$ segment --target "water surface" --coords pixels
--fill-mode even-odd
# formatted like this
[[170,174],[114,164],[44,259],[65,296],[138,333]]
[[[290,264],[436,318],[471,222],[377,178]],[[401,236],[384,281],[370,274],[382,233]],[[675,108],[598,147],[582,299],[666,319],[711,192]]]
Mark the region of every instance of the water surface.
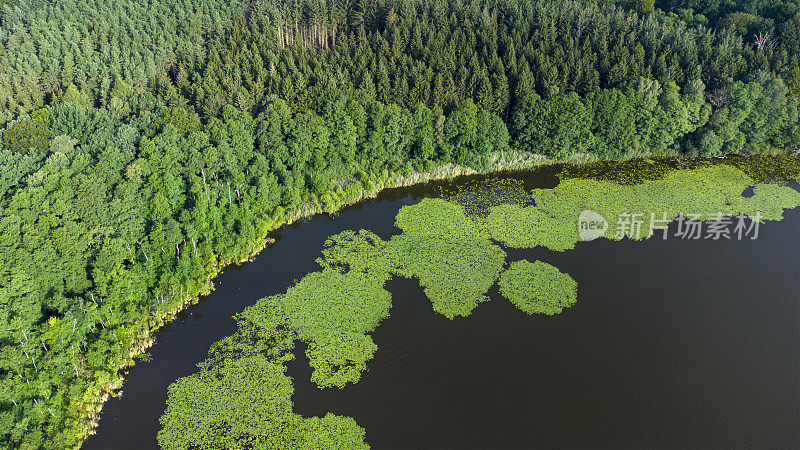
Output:
[[[307,416],[329,412],[351,416],[366,430],[367,442],[375,448],[446,447],[800,447],[800,210],[786,212],[784,221],[762,224],[758,240],[684,241],[678,239],[612,242],[604,240],[578,244],[576,250],[560,253],[543,250],[509,250],[509,260],[541,259],[570,274],[578,283],[578,303],[558,316],[526,316],[492,289],[490,302],[480,305],[470,317],[451,321],[434,313],[416,280],[395,279],[386,284],[394,299],[390,315],[372,335],[379,349],[359,383],[343,389],[319,389],[309,381],[310,371],[302,343],[288,369],[295,382],[295,411]],[[318,216],[284,228],[272,236],[278,240],[252,262],[220,274],[215,292],[156,334],[158,342],[150,351],[154,360],[134,366],[124,384],[123,398],[110,400],[104,408],[98,433],[87,441],[86,448],[154,448],[170,382],[194,372],[212,343],[235,331],[231,316],[264,296],[279,293],[307,273],[319,269],[314,262],[326,237],[347,229],[368,229],[385,238],[399,231],[392,224],[400,207],[436,193],[445,182],[383,192],[378,198],[348,208],[336,217]],[[555,186],[554,169],[512,175],[523,180],[527,188]]]

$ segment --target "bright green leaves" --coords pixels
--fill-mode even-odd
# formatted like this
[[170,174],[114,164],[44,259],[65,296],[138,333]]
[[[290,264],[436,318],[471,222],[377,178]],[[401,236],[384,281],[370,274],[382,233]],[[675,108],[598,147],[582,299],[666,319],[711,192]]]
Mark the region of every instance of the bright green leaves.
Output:
[[417,204],[403,207],[396,216],[395,223],[405,234],[424,236],[434,238],[450,237],[463,238],[479,238],[482,234],[482,230],[478,224],[467,217],[463,208],[456,204],[439,199],[424,199]]
[[390,293],[382,288],[382,283],[366,276],[353,273],[343,274],[333,270],[324,270],[307,275],[287,291],[278,301],[281,305],[291,328],[296,330],[302,340],[313,341],[324,337],[332,331],[347,333],[361,334],[372,331],[380,321],[388,316],[391,300]]
[[286,449],[363,449],[369,448],[365,441],[365,430],[356,424],[354,419],[329,413],[322,417],[301,418],[298,414],[282,428],[280,436],[276,436],[269,442],[269,448]]
[[540,261],[531,262],[524,260],[513,262],[502,275],[499,282],[500,292],[521,310],[529,314],[543,314],[552,315],[561,313],[563,309],[572,306],[577,300],[577,283],[567,274],[560,272],[556,267]]
[[[501,205],[493,208],[488,218],[489,229],[494,239],[510,247],[525,248],[543,246],[556,251],[571,249],[580,239],[577,230],[577,220],[583,210],[593,210],[610,222],[605,238],[618,239],[622,236],[616,233],[619,214],[640,214],[643,221],[638,239],[648,236],[651,213],[658,220],[662,220],[664,212],[669,220],[674,219],[681,213],[685,215],[700,214],[700,220],[707,220],[720,212],[731,217],[743,213],[751,217],[759,215],[764,220],[781,220],[783,210],[800,205],[800,193],[790,188],[774,184],[758,184],[739,170],[726,164],[696,169],[670,172],[660,180],[645,181],[634,185],[621,185],[613,182],[582,179],[565,179],[555,189],[536,189],[531,194],[536,206],[522,207],[511,205]],[[748,198],[741,196],[746,189],[755,185],[754,195]]]
[[495,282],[505,261],[505,253],[499,246],[493,245],[481,225],[468,217],[461,206],[439,199],[426,199],[416,205],[403,207],[397,215],[396,225],[403,230],[403,234],[393,237],[389,245],[399,257],[400,263],[399,275],[418,278],[435,311],[451,319],[457,316],[468,316],[479,303],[489,299],[484,295]]
[[310,343],[306,352],[309,359],[309,363],[313,370],[311,377],[311,381],[317,384],[320,388],[335,387],[343,388],[348,382],[356,383],[360,380],[361,374],[366,368],[366,362],[371,359],[377,350],[377,346],[369,335],[353,333],[333,333],[320,337]]
[[[377,348],[367,333],[373,331],[384,318],[388,317],[391,304],[390,294],[382,286],[386,278],[380,276],[376,277],[352,271],[345,274],[333,269],[326,269],[306,276],[284,294],[264,299],[246,312],[247,321],[267,331],[266,338],[271,330],[278,331],[284,326],[302,340],[309,343],[307,353],[313,370],[312,379],[321,387],[343,387],[348,382],[358,382],[361,371],[366,370],[366,362],[372,358]],[[259,311],[263,311],[264,315],[259,317]],[[265,320],[263,328],[260,322]]]
[[232,360],[221,366],[180,379],[169,386],[169,398],[166,411],[160,420],[164,427],[158,434],[159,443],[164,448],[242,448],[264,442],[270,434],[277,432],[276,425],[282,422],[281,417],[291,410],[292,381],[283,373],[283,367],[267,362],[263,359],[255,357]]
[[249,357],[230,360],[221,365],[178,380],[169,387],[169,398],[166,411],[160,420],[164,427],[158,434],[159,445],[164,449],[273,448],[319,448],[326,445],[347,444],[348,448],[363,447],[364,430],[351,419],[328,415],[321,419],[316,418],[306,419],[292,412],[291,396],[293,389],[290,378],[284,374],[284,366],[274,364],[261,357]]
[[348,230],[326,239],[323,257],[316,260],[324,268],[335,268],[341,272],[347,271],[372,274],[375,278],[384,276],[388,279],[390,272],[394,271],[398,263],[387,244],[388,243],[373,233],[365,230],[354,231]]
[[418,278],[435,311],[451,319],[457,316],[468,316],[479,303],[488,300],[485,294],[496,281],[505,260],[505,252],[498,246],[493,244],[486,238],[466,238],[455,235],[448,237],[413,234],[406,234],[395,237],[391,241],[401,255],[402,266],[399,273],[404,276]]
[[782,220],[784,209],[789,209],[800,205],[800,194],[795,190],[788,187],[771,183],[756,185],[753,189],[753,194],[750,198],[738,197],[731,200],[731,210],[737,210],[746,214],[752,217],[759,213],[763,220]]
[[792,107],[787,108],[786,85],[779,79],[775,79],[762,72],[755,72],[748,82],[737,81],[730,86],[728,94],[729,98],[724,106],[715,110],[706,126],[700,130],[702,138],[698,152],[703,156],[710,156],[726,153],[745,153],[766,154],[773,153],[775,148],[786,148],[786,137],[792,133],[787,133],[783,128],[797,118],[790,118]]
[[557,251],[571,250],[579,239],[575,220],[577,215],[573,217],[553,216],[534,206],[524,207],[509,204],[497,206],[492,209],[488,219],[489,229],[493,239],[509,247],[516,248],[530,248],[541,246]]
[[575,91],[543,100],[538,94],[532,92],[522,100],[514,110],[512,117],[512,129],[516,136],[516,142],[520,149],[540,154],[544,154],[559,158],[565,158],[579,152],[584,152],[592,142],[591,128],[592,122],[592,114]]

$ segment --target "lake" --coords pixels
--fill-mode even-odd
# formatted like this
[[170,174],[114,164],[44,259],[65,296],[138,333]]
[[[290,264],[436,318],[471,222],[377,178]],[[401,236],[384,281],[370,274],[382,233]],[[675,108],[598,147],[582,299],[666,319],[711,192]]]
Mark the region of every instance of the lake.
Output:
[[[544,249],[508,250],[508,260],[537,259],[552,264],[578,281],[578,303],[557,316],[527,316],[491,288],[492,301],[480,305],[469,317],[451,321],[433,312],[417,281],[395,278],[386,285],[394,300],[390,315],[372,335],[379,348],[360,382],[342,389],[319,389],[312,383],[304,344],[299,345],[287,370],[295,385],[295,412],[308,416],[330,412],[353,417],[366,431],[366,441],[375,448],[464,447],[799,447],[800,439],[800,210],[786,211],[784,221],[761,224],[758,240],[660,240],[611,242],[607,240],[579,243],[575,250],[559,253]],[[157,448],[158,419],[165,409],[167,386],[178,378],[193,373],[212,343],[234,332],[233,315],[267,295],[279,293],[314,269],[326,237],[348,229],[369,229],[385,239],[400,231],[392,225],[399,208],[440,192],[441,187],[453,187],[485,177],[463,177],[456,180],[384,191],[378,197],[344,209],[339,215],[307,218],[270,235],[276,240],[252,262],[225,271],[215,280],[216,290],[157,333],[151,362],[136,364],[124,382],[122,398],[109,400],[103,409],[98,433],[87,441],[84,448]],[[499,176],[521,179],[527,188],[556,186],[555,167]]]

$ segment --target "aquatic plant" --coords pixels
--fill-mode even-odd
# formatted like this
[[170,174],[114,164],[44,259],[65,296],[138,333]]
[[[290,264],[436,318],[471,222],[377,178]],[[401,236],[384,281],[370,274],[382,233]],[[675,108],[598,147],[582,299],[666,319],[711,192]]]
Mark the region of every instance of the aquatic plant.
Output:
[[563,273],[552,265],[539,261],[530,262],[526,260],[514,261],[507,270],[500,276],[499,286],[501,294],[508,299],[521,310],[529,314],[542,314],[551,315],[561,313],[563,309],[572,306],[577,300],[577,283],[567,274]]
[[163,427],[157,435],[161,447],[167,449],[273,448],[366,448],[364,429],[358,426],[352,418],[327,414],[322,418],[305,418],[293,412],[291,397],[293,390],[291,379],[286,375],[284,366],[275,364],[262,357],[245,357],[226,361],[220,366],[208,367],[202,371],[178,380],[169,386],[169,399],[166,410],[160,421]]
[[761,183],[771,181],[787,181],[795,179],[800,175],[800,154],[777,153],[773,155],[754,155],[750,156],[728,155],[722,158],[680,159],[660,159],[640,158],[623,161],[608,161],[604,160],[581,164],[568,164],[563,166],[558,175],[560,179],[576,178],[609,181],[624,185],[633,185],[648,181],[658,180],[680,169],[707,167],[722,165],[729,165],[735,167],[756,182]]
[[431,302],[435,311],[451,319],[457,316],[468,316],[479,303],[488,300],[485,294],[497,279],[505,261],[505,253],[499,246],[492,244],[484,226],[466,216],[465,211],[460,206],[441,199],[426,199],[415,205],[403,207],[397,215],[396,224],[403,232],[389,240],[389,246],[401,262],[397,272],[401,276],[417,278]]
[[339,333],[334,332],[318,338],[309,343],[306,353],[309,359],[309,363],[313,370],[311,377],[311,381],[317,384],[320,388],[329,387],[344,387],[347,382],[355,383],[359,381],[362,373],[366,368],[366,362],[373,357],[377,347],[370,336],[356,333]]
[[647,159],[638,158],[624,161],[614,161],[602,160],[579,164],[569,164],[562,167],[558,175],[562,179],[575,178],[588,180],[609,181],[623,185],[633,185],[646,181],[657,180],[674,171],[676,166],[674,162],[666,159]]
[[430,237],[457,237],[485,238],[484,231],[480,224],[467,216],[463,207],[459,205],[442,199],[426,198],[416,204],[402,207],[396,216],[395,225],[405,234],[413,234]]
[[509,204],[524,206],[531,204],[530,194],[524,188],[524,184],[521,180],[509,178],[498,179],[490,178],[475,181],[461,185],[456,188],[441,189],[441,198],[461,206],[469,217],[486,217],[494,206]]
[[365,334],[374,330],[383,318],[388,317],[391,304],[391,295],[382,286],[384,280],[355,272],[342,273],[331,269],[308,274],[284,294],[273,297],[272,301],[279,305],[286,319],[286,325],[297,333],[298,338],[310,344],[307,353],[315,372],[311,375],[320,387],[334,386],[343,387],[346,382],[357,382],[367,360],[371,359],[376,348]]
[[522,207],[515,205],[501,205],[493,208],[487,220],[488,228],[493,239],[511,248],[530,248],[541,246],[558,251],[564,251],[574,248],[576,242],[580,240],[577,230],[577,215],[561,215],[546,212],[542,209],[534,206]]
[[[499,278],[500,293],[527,314],[557,314],[577,301],[577,282],[546,262],[515,261],[503,272],[506,254],[498,243],[517,248],[545,247],[562,252],[578,243],[577,219],[584,209],[596,211],[611,222],[605,238],[622,239],[613,224],[620,213],[646,214],[642,238],[647,235],[650,212],[672,218],[682,212],[702,214],[701,220],[713,219],[717,214],[760,214],[762,220],[781,220],[784,209],[800,206],[800,192],[777,184],[758,183],[733,165],[721,165],[663,172],[657,166],[651,173],[659,173],[661,178],[625,183],[596,179],[565,178],[555,189],[535,189],[524,200],[517,195],[507,196],[512,202],[499,204],[491,190],[474,195],[481,208],[468,210],[461,203],[470,196],[456,193],[452,199],[427,199],[400,209],[395,223],[400,233],[385,241],[370,231],[346,231],[329,238],[318,261],[322,270],[308,274],[283,294],[266,297],[236,316],[238,332],[212,345],[208,359],[198,365],[201,372],[179,380],[171,386],[159,441],[165,448],[254,447],[302,448],[365,448],[364,431],[351,419],[329,414],[322,418],[304,418],[291,411],[292,384],[284,372],[297,339],[309,343],[306,352],[313,370],[311,380],[320,387],[341,387],[358,381],[377,348],[369,334],[390,314],[391,296],[383,284],[394,275],[418,279],[435,311],[451,319],[470,314]],[[753,187],[752,196],[743,196],[746,188]],[[489,206],[488,216],[480,209]]]
[[[609,224],[605,237],[616,241],[624,237],[643,239],[649,236],[651,221],[658,226],[664,225],[662,219],[673,220],[681,214],[687,216],[697,214],[699,220],[709,220],[724,216],[736,216],[740,213],[763,220],[781,220],[783,210],[800,205],[800,193],[788,187],[772,184],[759,184],[739,170],[729,165],[721,164],[714,166],[672,171],[659,180],[651,180],[632,185],[623,185],[613,182],[590,179],[566,179],[553,189],[535,189],[531,195],[535,205],[522,208],[514,205],[504,205],[493,208],[487,220],[488,227],[493,238],[499,242],[514,248],[528,248],[543,246],[558,251],[570,250],[580,239],[577,230],[579,216],[584,209],[594,211],[606,219]],[[639,230],[634,227],[633,220],[622,220],[632,214],[640,214]],[[754,187],[752,197],[744,197],[743,194],[748,187]]]
[[754,180],[758,182],[765,182],[771,180],[783,181],[796,180],[800,181],[800,154],[796,153],[792,154],[761,155],[746,157],[730,156],[722,160],[724,164],[732,165],[746,174]]
[[346,230],[327,239],[322,252],[323,256],[315,260],[324,268],[331,268],[341,272],[348,271],[370,274],[374,277],[388,277],[391,272],[395,270],[399,263],[396,256],[392,254],[392,249],[388,247],[387,242],[383,240],[372,232],[365,230],[354,231]]

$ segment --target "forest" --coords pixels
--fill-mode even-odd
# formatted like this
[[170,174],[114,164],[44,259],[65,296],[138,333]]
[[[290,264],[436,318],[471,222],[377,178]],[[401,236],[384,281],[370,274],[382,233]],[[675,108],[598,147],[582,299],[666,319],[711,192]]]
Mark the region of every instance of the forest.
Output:
[[[797,2],[518,0],[235,0],[183,0],[178,2],[1,0],[0,5],[0,407],[0,443],[8,448],[78,447],[96,423],[103,400],[121,384],[120,368],[131,364],[154,330],[176,311],[213,289],[212,279],[224,266],[245,260],[264,247],[266,233],[305,214],[335,210],[405,176],[464,170],[482,172],[538,161],[626,160],[639,157],[693,157],[792,154],[800,150],[800,8]],[[263,367],[280,384],[283,376]]]

